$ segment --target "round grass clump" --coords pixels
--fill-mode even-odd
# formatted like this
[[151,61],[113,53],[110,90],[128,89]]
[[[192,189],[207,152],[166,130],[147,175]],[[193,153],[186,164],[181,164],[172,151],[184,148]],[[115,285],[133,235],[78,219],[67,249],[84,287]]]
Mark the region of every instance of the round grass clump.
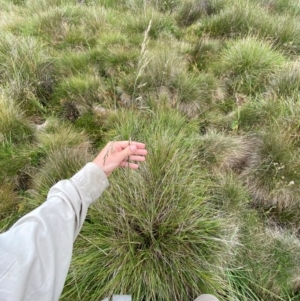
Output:
[[13,225],[20,216],[20,212],[22,208],[23,204],[22,203],[22,198],[18,193],[14,184],[14,183],[5,182],[3,183],[2,184],[0,180],[0,233],[2,233],[9,229],[11,225]]
[[30,188],[31,182],[31,177],[30,172],[33,166],[38,164],[39,157],[43,156],[42,155],[35,146],[31,144],[15,145],[8,142],[2,142],[0,145],[0,184],[11,184],[16,192],[18,191],[22,194],[28,189]]
[[0,141],[8,142],[13,143],[22,143],[31,141],[33,137],[34,131],[33,127],[28,121],[26,117],[23,113],[20,107],[11,99],[0,93]]
[[218,82],[216,78],[211,74],[201,73],[197,75],[189,75],[182,73],[174,80],[173,85],[173,91],[180,110],[190,117],[194,117],[206,110],[211,104],[214,99],[214,95],[218,87]]
[[[241,243],[237,251],[237,255],[235,264],[238,268],[228,269],[228,275],[229,285],[234,293],[233,297],[240,301],[253,300],[257,301],[264,300],[292,300],[297,289],[294,283],[298,265],[299,243],[294,235],[276,226],[266,227],[254,210],[248,210],[248,213],[241,216],[244,220],[244,224],[241,227]],[[275,232],[281,232],[280,236]]]
[[87,74],[85,75],[76,75],[72,76],[60,81],[55,88],[53,94],[53,98],[57,103],[64,104],[69,103],[74,104],[78,107],[82,107],[86,109],[91,108],[93,104],[101,101],[104,89],[104,84],[100,77]]
[[[146,31],[149,25],[148,34],[150,38],[156,39],[163,33],[173,33],[176,31],[176,27],[175,23],[173,19],[170,15],[161,13],[155,10],[151,9],[146,9],[142,8],[142,9],[135,10],[135,14],[133,14],[131,10],[126,16],[126,20],[125,27],[126,33],[138,34],[142,35]],[[121,21],[124,23],[124,20]]]
[[10,96],[19,102],[26,109],[31,109],[36,106],[34,103],[37,97],[42,103],[48,99],[51,94],[54,85],[53,76],[53,70],[48,53],[43,47],[41,43],[36,39],[32,37],[20,37],[10,34],[4,33],[0,35],[0,81],[6,88]]
[[0,184],[0,220],[1,220],[7,217],[15,210],[16,206],[18,203],[18,195],[15,189],[14,185],[13,185],[9,183],[2,183],[4,184]]
[[223,133],[218,133],[214,131],[210,131],[196,140],[197,142],[198,153],[199,159],[204,166],[215,172],[222,171],[227,171],[231,170],[237,174],[239,174],[250,165],[257,161],[255,151],[258,146],[259,142],[255,136],[247,135],[249,136],[234,136],[226,135]]
[[55,68],[56,72],[56,80],[59,81],[64,78],[72,76],[78,76],[81,74],[89,73],[91,71],[91,67],[89,63],[89,53],[87,52],[78,52],[70,51],[66,50],[68,51],[57,51],[56,55],[53,59],[53,64]]
[[172,88],[173,84],[178,76],[186,69],[187,64],[182,55],[179,54],[176,47],[172,48],[166,46],[162,41],[154,48],[150,48],[146,38],[144,41],[137,64],[135,72],[132,72],[121,79],[121,85],[128,94],[132,95],[133,99],[141,100],[146,93],[156,93],[163,87]]
[[297,148],[294,147],[293,137],[276,125],[270,125],[267,129],[267,131],[261,135],[261,142],[257,150],[257,161],[252,164],[249,168],[245,169],[241,175],[245,182],[252,196],[255,203],[263,207],[269,208],[273,207],[278,211],[290,210],[292,208],[298,207],[298,199],[300,191],[297,184],[300,180],[299,168],[300,162],[298,158]]
[[206,70],[210,68],[213,62],[217,59],[220,52],[223,46],[222,42],[220,40],[207,37],[203,37],[198,40],[198,41],[193,47],[190,52],[190,54],[192,57],[191,67],[196,67],[200,70]]
[[40,130],[37,134],[37,140],[39,147],[45,151],[51,151],[60,149],[78,147],[86,145],[87,147],[89,144],[88,137],[82,130],[78,131],[72,124],[66,123],[62,123],[55,119],[51,119],[46,121],[45,128]]
[[82,114],[75,122],[75,127],[79,129],[84,131],[86,133],[93,144],[93,145],[97,146],[101,145],[101,143],[104,137],[104,129],[103,127],[107,113],[106,111],[101,109],[102,108],[95,107],[93,111]]
[[80,47],[84,48],[94,46],[97,41],[98,34],[106,25],[106,11],[103,7],[96,9],[93,7],[69,5],[66,5],[62,7],[51,7],[46,10],[40,10],[25,22],[22,26],[22,32],[27,35],[37,36],[56,48],[60,49]]
[[[248,2],[244,3],[233,1],[223,9],[220,13],[213,16],[209,18],[204,19],[202,26],[204,31],[209,33],[213,37],[243,37],[249,35],[249,33],[256,34],[259,32],[262,27],[262,24],[267,25],[266,18],[267,18],[265,10],[256,5],[254,5]],[[263,30],[267,30],[270,26],[269,26]]]
[[249,36],[249,34],[257,36],[261,38],[270,40],[288,53],[299,53],[299,49],[300,41],[298,31],[299,33],[299,23],[297,17],[284,15],[274,15],[270,14],[262,7],[253,3],[247,2],[246,3],[233,1],[223,10],[220,13],[209,18],[204,19],[200,27],[200,31],[209,33],[211,37],[241,38]]
[[[141,136],[148,146],[149,156],[146,163],[140,166],[139,171],[119,170],[110,179],[111,187],[99,202],[95,203],[90,212],[90,224],[86,223],[76,244],[71,274],[63,295],[68,299],[79,295],[82,300],[100,299],[113,294],[131,294],[135,300],[192,300],[202,292],[213,292],[217,294],[224,290],[222,277],[224,269],[230,258],[231,242],[227,241],[227,230],[232,226],[229,221],[223,224],[219,211],[210,204],[207,190],[211,184],[208,173],[197,164],[198,160],[194,147],[192,138],[196,130],[195,124],[189,123],[177,112],[169,110],[161,113],[131,113],[127,111],[115,116],[114,129],[109,134],[119,133],[118,140],[131,135],[132,139],[140,140]],[[77,280],[75,285],[74,274]]]
[[93,65],[100,75],[107,77],[113,77],[115,81],[118,77],[122,77],[123,73],[133,72],[133,67],[137,60],[139,54],[139,50],[133,46],[125,35],[118,33],[110,33],[101,37],[101,41],[98,45],[89,52],[89,57],[90,61]]
[[282,13],[294,16],[296,16],[300,15],[300,5],[297,1],[289,0],[267,0],[269,1],[261,0],[255,0],[258,4],[262,6],[268,11],[275,14],[282,14]]
[[273,94],[280,98],[290,98],[296,100],[298,100],[300,96],[300,66],[299,62],[293,62],[285,66],[270,79],[270,82],[266,89]]
[[295,282],[295,276],[298,271],[298,266],[299,242],[295,234],[278,226],[274,220],[266,220],[252,205],[252,198],[239,175],[230,171],[225,173],[221,173],[217,170],[213,174],[216,179],[215,184],[212,190],[212,196],[214,203],[222,207],[222,212],[226,215],[226,219],[231,219],[235,221],[236,229],[240,229],[233,238],[237,240],[234,259],[226,273],[227,285],[230,289],[227,293],[224,300],[230,299],[246,301],[251,300],[259,301],[262,300],[288,300],[293,295],[296,288]]
[[217,71],[226,79],[225,81],[229,91],[234,92],[243,93],[247,95],[252,94],[256,94],[262,91],[267,80],[284,62],[285,60],[284,56],[279,52],[274,50],[271,45],[266,42],[250,37],[249,37],[228,42],[227,47],[221,52],[220,57],[216,64]]
[[210,16],[219,12],[223,5],[222,1],[217,1],[213,0],[205,1],[187,0],[189,1],[182,1],[182,2],[178,9],[176,13],[176,17],[177,23],[181,26],[189,26],[194,23],[200,19],[204,16]]
[[236,300],[253,300],[257,301],[264,300],[288,300],[293,295],[296,288],[294,281],[298,271],[299,253],[299,242],[294,233],[287,229],[284,229],[276,223],[274,219],[267,220],[255,209],[251,205],[253,201],[251,196],[241,177],[237,174],[231,172],[223,173],[216,172],[216,185],[213,189],[213,197],[216,203],[222,206],[223,211],[226,215],[234,220],[239,230],[237,234],[238,243],[235,249],[235,256],[231,266],[226,272],[229,290],[226,297]]
[[60,180],[69,179],[87,163],[93,160],[89,151],[88,145],[79,145],[79,146],[70,148],[62,147],[48,151],[46,156],[41,162],[38,170],[33,174],[32,179],[32,188],[34,189],[34,193],[30,197],[32,206],[35,207],[41,203],[45,200],[50,189],[54,185]]

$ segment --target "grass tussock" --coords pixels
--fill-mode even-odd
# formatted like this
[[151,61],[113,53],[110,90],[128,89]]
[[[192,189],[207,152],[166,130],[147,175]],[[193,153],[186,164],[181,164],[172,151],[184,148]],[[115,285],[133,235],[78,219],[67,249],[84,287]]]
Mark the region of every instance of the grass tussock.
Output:
[[46,157],[42,161],[38,171],[32,171],[32,190],[30,194],[30,203],[34,206],[43,202],[47,196],[50,188],[56,183],[61,180],[68,179],[72,177],[78,170],[88,162],[92,160],[92,158],[87,145],[81,145],[76,148],[65,148],[55,149],[48,152]]
[[57,7],[51,7],[34,15],[25,22],[22,26],[22,30],[24,34],[42,37],[44,41],[59,49],[64,48],[88,47],[94,45],[97,41],[97,34],[106,27],[106,11],[102,9],[95,11],[92,7],[67,5],[69,6]]
[[247,37],[249,34],[257,36],[263,39],[267,38],[272,40],[275,44],[280,46],[288,53],[299,53],[299,34],[298,36],[299,24],[297,21],[297,17],[285,14],[277,15],[268,14],[266,10],[260,6],[252,3],[250,1],[240,2],[233,1],[228,3],[226,7],[218,14],[205,20],[199,30],[209,33],[212,37],[219,37],[236,38]]
[[[209,204],[207,189],[210,185],[207,173],[194,164],[198,156],[193,150],[190,138],[181,125],[186,122],[182,117],[165,112],[154,116],[143,114],[139,124],[139,135],[146,137],[151,155],[146,165],[142,166],[139,175],[126,170],[121,170],[111,180],[115,188],[109,191],[102,202],[96,203],[91,212],[92,225],[86,225],[78,244],[83,247],[89,241],[84,253],[77,253],[73,262],[74,273],[79,280],[75,286],[71,279],[66,294],[69,298],[79,291],[86,300],[115,293],[131,293],[136,300],[167,300],[174,299],[189,300],[201,292],[216,291],[221,290],[223,269],[228,259],[228,249],[232,247],[222,228],[218,211],[213,209]],[[116,126],[126,132],[126,125],[132,127],[136,122],[135,116],[122,114],[118,118]],[[93,270],[90,265],[91,261],[97,261],[99,265]],[[220,269],[214,271],[217,261]],[[85,269],[89,266],[88,278]],[[184,143],[185,148],[177,148]],[[95,233],[102,233],[101,237]]]
[[15,143],[23,143],[31,140],[34,132],[34,128],[28,121],[22,111],[20,107],[13,100],[8,98],[2,93],[0,96],[0,143],[10,142]]
[[300,15],[300,6],[298,2],[290,0],[284,1],[286,0],[272,0],[264,1],[258,0],[254,2],[256,2],[263,7],[273,14],[280,14],[285,13],[289,15],[296,16]]
[[149,37],[156,39],[161,35],[165,33],[174,33],[177,31],[175,23],[173,19],[169,15],[161,13],[155,10],[151,9],[144,9],[144,8],[139,11],[138,15],[132,15],[131,13],[127,13],[126,20],[126,32],[134,34],[143,34],[147,28],[150,21],[150,19],[152,24],[149,32]]
[[[259,221],[258,217],[253,214],[246,216],[248,226],[243,229],[244,237],[247,239],[242,239],[242,243],[237,260],[244,265],[244,268],[229,271],[228,276],[230,283],[236,288],[238,300],[288,300],[294,297],[293,293],[288,293],[293,290],[293,275],[295,272],[295,266],[296,262],[293,257],[299,252],[298,245],[287,244],[288,238],[280,237],[274,235],[275,231],[269,229],[265,230],[263,225]],[[245,237],[251,232],[251,237],[255,237],[256,240],[254,249],[253,242]],[[262,266],[269,267],[264,269]]]
[[83,131],[80,132],[71,125],[66,123],[62,123],[57,120],[49,120],[43,125],[46,126],[37,133],[37,141],[40,148],[46,151],[51,150],[49,151],[60,149],[76,147],[84,146],[84,145],[88,146],[88,139],[86,135],[85,135]]
[[55,102],[58,102],[64,105],[70,104],[74,104],[78,109],[86,110],[90,109],[96,103],[101,102],[105,90],[103,82],[99,77],[87,75],[79,75],[67,78],[61,81],[56,87],[53,92],[53,98]]
[[182,26],[189,26],[201,19],[202,17],[206,16],[210,16],[219,12],[222,7],[223,6],[222,1],[216,1],[212,0],[208,1],[198,1],[190,0],[188,1],[184,1],[179,7],[177,11],[177,14],[176,19],[179,25]]
[[40,99],[41,103],[45,102],[47,98],[51,93],[53,86],[53,80],[52,69],[49,60],[49,56],[38,40],[32,37],[19,37],[11,34],[3,33],[0,38],[0,81],[2,84],[8,91],[12,98],[13,98],[22,104],[25,109],[32,109],[35,98]]
[[253,164],[252,162],[257,162],[257,156],[255,152],[255,146],[258,146],[259,142],[256,136],[242,137],[233,137],[226,135],[214,132],[209,132],[198,139],[197,143],[199,159],[200,159],[202,165],[205,165],[212,170],[227,170],[225,171],[231,170],[238,174],[242,173],[244,169]]
[[300,107],[299,102],[299,4],[296,0],[202,1],[168,0],[164,1],[68,0],[0,0],[0,228],[2,233],[21,215],[44,201],[50,187],[59,180],[71,177],[83,165],[109,140],[133,140],[145,142],[150,154],[137,172],[119,168],[110,178],[111,186],[91,210],[74,248],[74,259],[61,300],[100,300],[113,294],[132,294],[134,300],[192,300],[201,293],[214,293],[220,300],[263,301],[297,301],[299,297],[299,227],[300,223],[299,188]]
[[198,40],[193,47],[190,52],[191,58],[191,64],[195,69],[195,67],[201,71],[205,71],[211,67],[211,62],[216,60],[217,59],[219,54],[222,49],[222,43],[220,40],[211,38],[207,36],[204,36],[199,39]]
[[13,185],[7,183],[0,185],[0,210],[1,212],[0,219],[2,219],[11,213],[16,206],[18,202],[18,196],[16,192],[14,189]]
[[216,67],[223,77],[228,78],[228,82],[227,86],[230,91],[246,94],[252,94],[261,92],[265,84],[268,77],[277,70],[279,66],[283,64],[284,58],[282,54],[272,49],[272,45],[254,38],[249,37],[244,39],[230,41],[220,55],[220,60]]
[[266,133],[262,134],[262,142],[258,151],[259,159],[257,163],[257,167],[254,166],[243,174],[246,179],[247,184],[256,202],[263,204],[270,207],[274,206],[281,210],[287,207],[294,207],[297,203],[298,195],[297,186],[293,185],[298,182],[298,178],[297,167],[299,164],[297,153],[297,149],[293,148],[293,142],[290,136],[287,136],[286,133],[281,132],[279,128],[273,127]]
[[286,65],[271,78],[270,83],[268,89],[269,92],[276,95],[277,97],[282,98],[287,97],[292,99],[296,101],[299,99],[300,91],[300,66],[299,62],[294,62]]

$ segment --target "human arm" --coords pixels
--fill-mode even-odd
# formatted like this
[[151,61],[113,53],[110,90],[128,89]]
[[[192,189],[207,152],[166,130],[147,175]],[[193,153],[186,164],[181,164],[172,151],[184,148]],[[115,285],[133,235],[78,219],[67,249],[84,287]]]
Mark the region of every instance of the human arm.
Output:
[[[129,141],[126,148],[124,142],[114,142],[114,147],[108,150],[107,145],[99,154],[93,162],[89,163],[70,179],[61,181],[50,189],[46,202],[33,211],[23,217],[8,231],[0,235],[0,301],[24,301],[55,301],[59,299],[70,264],[74,241],[80,230],[85,218],[89,205],[98,199],[108,185],[107,175],[119,166],[125,166],[124,161],[128,156],[137,161],[143,161],[147,152],[142,144],[130,150]],[[130,168],[136,168],[136,165],[129,165]],[[105,162],[103,157],[107,154]],[[140,157],[134,159],[134,155]]]

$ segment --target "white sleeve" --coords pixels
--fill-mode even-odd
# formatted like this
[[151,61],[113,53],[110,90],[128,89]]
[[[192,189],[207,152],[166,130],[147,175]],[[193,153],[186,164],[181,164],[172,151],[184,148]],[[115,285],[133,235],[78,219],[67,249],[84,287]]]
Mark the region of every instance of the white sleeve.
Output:
[[23,217],[14,224],[10,230],[0,235],[0,301],[57,301],[61,294],[69,267],[72,255],[73,243],[83,224],[89,205],[98,199],[108,185],[107,177],[101,169],[95,163],[89,163],[70,179],[61,181],[52,187],[48,194],[47,201],[33,211]]

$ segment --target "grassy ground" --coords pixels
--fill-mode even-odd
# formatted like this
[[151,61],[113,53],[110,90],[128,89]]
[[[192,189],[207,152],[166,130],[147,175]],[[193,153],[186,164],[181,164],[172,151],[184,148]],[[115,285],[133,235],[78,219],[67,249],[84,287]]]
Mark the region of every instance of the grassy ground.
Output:
[[300,301],[300,244],[299,237],[300,215],[300,156],[300,103],[300,6],[297,0],[202,0],[132,1],[98,0],[0,0],[0,231],[5,231],[21,216],[44,201],[50,187],[59,180],[69,177],[93,157],[106,142],[113,139],[131,139],[145,142],[149,150],[148,160],[139,171],[119,170],[110,177],[111,186],[90,210],[87,220],[75,244],[73,260],[61,300],[100,300],[112,294],[132,294],[134,300],[173,300],[188,301],[203,293],[213,293],[223,301],[259,301]]

